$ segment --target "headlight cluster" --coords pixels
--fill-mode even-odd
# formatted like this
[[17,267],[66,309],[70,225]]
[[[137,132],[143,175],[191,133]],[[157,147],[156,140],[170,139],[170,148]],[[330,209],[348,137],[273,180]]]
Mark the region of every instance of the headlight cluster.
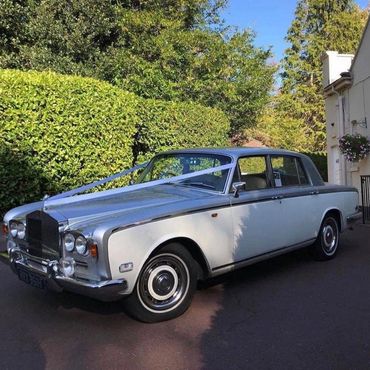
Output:
[[24,239],[26,234],[26,227],[22,222],[13,220],[9,222],[9,229],[10,233],[14,239],[15,238]]
[[64,236],[63,241],[64,248],[69,252],[73,252],[75,249],[79,255],[87,255],[88,253],[88,243],[86,239],[83,235],[79,234],[66,233]]

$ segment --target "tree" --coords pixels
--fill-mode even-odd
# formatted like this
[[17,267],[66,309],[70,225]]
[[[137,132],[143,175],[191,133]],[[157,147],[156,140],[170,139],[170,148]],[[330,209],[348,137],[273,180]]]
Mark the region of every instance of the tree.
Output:
[[284,98],[278,97],[277,110],[283,111],[291,118],[301,122],[305,127],[305,131],[314,139],[308,141],[314,143],[312,150],[317,151],[326,150],[325,129],[324,100],[322,94],[322,78],[321,55],[327,50],[336,50],[342,53],[354,53],[358,45],[368,13],[362,10],[351,0],[299,0],[296,10],[294,19],[288,31],[286,39],[291,45],[286,51],[282,64],[282,84],[280,93]]
[[4,0],[0,5],[0,14],[6,17],[4,29],[18,29],[16,38],[11,32],[0,40],[0,67],[43,70],[48,69],[67,74],[75,74],[102,79],[144,97],[176,101],[194,101],[210,107],[218,107],[229,115],[231,122],[231,136],[236,134],[256,124],[257,119],[268,99],[275,69],[267,63],[271,52],[254,46],[254,35],[251,30],[233,31],[224,27],[218,12],[226,4],[226,0],[76,0]]

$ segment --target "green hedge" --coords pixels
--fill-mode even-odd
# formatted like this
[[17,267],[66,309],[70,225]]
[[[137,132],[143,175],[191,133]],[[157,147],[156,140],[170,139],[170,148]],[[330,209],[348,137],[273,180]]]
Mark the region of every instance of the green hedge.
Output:
[[229,129],[229,123],[224,114],[220,111],[213,109],[204,107],[194,103],[171,103],[155,100],[146,100],[144,104],[140,106],[138,110],[139,118],[139,124],[137,136],[137,153],[138,161],[140,162],[149,158],[155,153],[165,150],[185,147],[189,148],[215,146],[213,147],[227,146],[228,142],[227,133]]
[[169,103],[143,99],[103,82],[88,78],[60,75],[49,72],[23,72],[12,70],[0,70],[0,215],[12,207],[41,198],[45,193],[52,194],[78,186],[132,166],[133,163],[164,149],[197,146],[217,146],[226,144],[229,125],[227,119],[221,112],[194,104]]
[[304,154],[310,157],[316,166],[324,181],[327,182],[328,180],[327,160],[327,153],[325,152],[305,152]]

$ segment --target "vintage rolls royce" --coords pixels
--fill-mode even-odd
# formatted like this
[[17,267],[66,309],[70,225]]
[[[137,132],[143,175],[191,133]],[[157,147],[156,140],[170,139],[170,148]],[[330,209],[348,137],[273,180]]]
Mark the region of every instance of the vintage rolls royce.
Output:
[[[7,246],[11,267],[21,280],[35,287],[70,291],[106,301],[123,299],[128,313],[143,322],[155,322],[170,319],[180,315],[188,308],[199,281],[296,249],[309,246],[314,257],[319,260],[329,260],[337,254],[340,233],[359,216],[358,193],[356,188],[325,184],[310,158],[294,152],[264,148],[227,148],[223,149],[195,149],[169,151],[156,155],[147,163],[85,186],[10,210],[4,217],[4,228],[7,233]],[[123,187],[87,193],[90,189],[123,176],[132,176],[135,171],[139,172],[134,183]]]

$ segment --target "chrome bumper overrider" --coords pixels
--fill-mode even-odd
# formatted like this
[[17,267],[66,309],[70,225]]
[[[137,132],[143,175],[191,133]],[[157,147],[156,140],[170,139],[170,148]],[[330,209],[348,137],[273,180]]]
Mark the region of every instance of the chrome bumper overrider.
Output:
[[63,276],[59,270],[59,263],[57,260],[49,261],[31,257],[21,251],[17,248],[13,248],[9,250],[9,260],[12,270],[18,275],[19,268],[38,275],[46,280],[48,289],[60,292],[64,290],[91,297],[103,301],[113,301],[124,297],[127,289],[127,283],[125,279],[108,280],[98,281],[84,280],[72,277]]

